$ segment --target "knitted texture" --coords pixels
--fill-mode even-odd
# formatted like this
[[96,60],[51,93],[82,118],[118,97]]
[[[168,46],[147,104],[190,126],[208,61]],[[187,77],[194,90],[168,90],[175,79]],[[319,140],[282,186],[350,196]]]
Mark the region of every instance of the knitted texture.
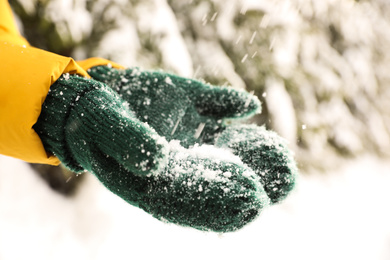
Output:
[[224,129],[224,119],[235,119],[247,117],[260,112],[260,101],[254,96],[244,91],[225,87],[216,87],[197,81],[162,72],[143,71],[137,68],[119,70],[105,66],[99,66],[89,69],[88,73],[95,79],[105,83],[112,88],[127,102],[136,115],[138,119],[151,125],[157,132],[168,140],[180,140],[183,146],[188,147],[195,144],[212,143],[216,134]]
[[161,72],[154,72],[142,71],[138,68],[119,70],[104,66],[100,66],[89,69],[88,73],[94,78],[107,84],[117,92],[129,105],[139,119],[153,126],[159,134],[170,140],[178,140],[186,147],[201,143],[214,144],[220,147],[226,147],[230,149],[261,177],[261,181],[268,195],[273,203],[283,200],[291,191],[294,187],[297,173],[297,168],[292,155],[283,139],[273,132],[267,131],[263,127],[239,125],[229,127],[224,123],[226,120],[248,118],[260,112],[260,103],[257,98],[244,91],[238,91],[231,88],[221,87],[214,87],[195,80],[187,79]]
[[206,158],[190,149],[182,149],[171,151],[167,166],[158,174],[145,177],[132,174],[110,158],[102,157],[96,159],[92,170],[101,182],[112,191],[120,190],[122,198],[131,204],[139,207],[164,222],[168,222],[203,230],[219,232],[230,232],[241,228],[256,218],[259,214],[269,203],[269,199],[262,187],[258,178],[253,171],[240,162]]
[[81,172],[85,170],[91,170],[94,158],[103,156],[112,158],[127,169],[135,173],[144,175],[158,170],[166,163],[167,151],[167,144],[164,138],[160,137],[153,129],[136,119],[116,93],[102,83],[77,76],[63,75],[53,84],[43,105],[41,114],[34,128],[39,135],[46,150],[53,153],[70,169],[76,172]]
[[261,177],[261,181],[268,196],[272,203],[277,203],[284,199],[291,191],[294,187],[298,171],[292,154],[288,148],[285,140],[272,131],[267,131],[264,127],[260,127],[256,125],[237,125],[229,127],[221,133],[216,142],[216,147],[228,147],[236,155],[240,157],[243,162],[256,172],[257,175]]
[[[258,176],[237,157],[232,154],[215,158],[205,155],[205,151],[214,149],[213,154],[227,153],[212,147],[185,149],[173,141],[169,144],[149,127],[136,119],[120,98],[109,88],[101,83],[76,76],[64,75],[53,84],[43,105],[41,114],[34,128],[40,136],[46,150],[55,154],[68,168],[79,171],[87,170],[91,172],[111,191],[129,203],[142,209],[161,220],[202,230],[225,232],[237,230],[256,218],[269,201]],[[169,154],[165,151],[169,146]]]

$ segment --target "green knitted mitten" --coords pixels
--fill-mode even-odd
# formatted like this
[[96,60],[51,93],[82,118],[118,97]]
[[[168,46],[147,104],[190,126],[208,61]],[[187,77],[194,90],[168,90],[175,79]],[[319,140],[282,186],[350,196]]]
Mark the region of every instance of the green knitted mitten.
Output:
[[298,170],[294,160],[292,154],[288,148],[285,140],[272,131],[267,131],[264,127],[260,127],[256,125],[238,125],[229,127],[223,131],[216,141],[216,146],[219,147],[229,148],[236,155],[240,157],[243,162],[256,172],[257,175],[261,177],[261,182],[266,192],[272,203],[277,203],[284,199],[294,187]]
[[137,119],[123,103],[119,96],[110,88],[99,82],[75,76],[63,75],[52,85],[45,101],[38,122],[33,126],[43,143],[46,150],[56,155],[66,167],[76,172],[91,170],[97,159],[102,156],[111,158],[133,173],[144,175],[159,171],[167,161],[168,151],[168,143],[151,128]]
[[[239,159],[227,160],[225,155],[223,160],[208,157],[204,155],[204,151],[196,151],[197,147],[189,150],[183,148],[177,149],[172,147],[167,166],[160,173],[145,177],[133,174],[111,159],[103,156],[97,160],[93,166],[92,171],[105,186],[112,191],[121,190],[123,199],[151,214],[158,219],[168,222],[203,230],[222,232],[234,231],[242,227],[257,217],[263,208],[269,204],[269,199],[262,187],[259,179],[254,172],[243,164]],[[212,147],[202,148],[211,151]],[[225,151],[213,151],[217,154]],[[108,164],[114,166],[107,168]]]
[[[211,147],[196,147],[187,150],[174,142],[169,144],[152,129],[135,118],[122,101],[111,89],[101,83],[76,76],[64,75],[54,83],[43,105],[41,114],[34,128],[39,135],[47,151],[54,153],[69,168],[79,172],[86,170],[91,172],[110,190],[131,204],[137,206],[161,220],[203,230],[225,232],[237,230],[254,219],[270,201],[260,183],[259,177],[237,157],[223,150]],[[213,154],[222,156],[214,159]]]
[[224,119],[235,119],[247,117],[260,112],[260,101],[254,96],[246,92],[224,87],[215,87],[198,81],[180,77],[162,72],[155,72],[143,71],[137,68],[119,70],[105,66],[98,66],[87,71],[94,79],[105,83],[116,91],[129,105],[136,115],[138,119],[151,125],[157,132],[168,140],[180,140],[183,146],[188,147],[195,144],[212,143],[217,133],[224,129]]
[[[122,70],[113,69],[107,66],[100,66],[89,69],[88,73],[95,79],[106,83],[123,97],[140,120],[149,124],[161,135],[170,140],[180,140],[182,145],[187,147],[199,143],[215,144],[217,136],[222,132],[222,136],[218,140],[217,145],[221,147],[228,147],[260,176],[265,189],[273,202],[278,202],[284,199],[294,186],[297,170],[294,160],[286,145],[279,136],[272,132],[268,132],[263,128],[252,126],[241,126],[229,127],[224,131],[226,127],[223,120],[228,119],[248,118],[255,114],[260,112],[260,101],[255,97],[244,91],[238,91],[231,88],[221,87],[214,87],[195,80],[187,79],[161,72],[154,72],[142,71],[137,68]],[[276,142],[273,146],[265,140]],[[235,139],[228,139],[234,135]]]

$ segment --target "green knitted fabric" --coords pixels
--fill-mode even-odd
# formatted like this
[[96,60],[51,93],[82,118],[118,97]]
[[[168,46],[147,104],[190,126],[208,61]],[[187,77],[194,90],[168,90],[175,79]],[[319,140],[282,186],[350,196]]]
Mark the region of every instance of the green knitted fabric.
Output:
[[264,127],[260,127],[256,125],[237,125],[229,127],[223,131],[216,141],[216,147],[226,147],[232,150],[233,153],[240,157],[243,162],[256,172],[257,175],[261,177],[261,181],[268,196],[272,203],[277,203],[284,199],[291,191],[294,187],[298,170],[294,160],[292,154],[288,148],[285,140],[272,131],[267,131]]
[[[101,182],[112,191],[121,190],[121,197],[131,204],[139,207],[162,221],[168,222],[203,230],[219,232],[228,232],[237,230],[256,218],[265,206],[269,205],[269,199],[262,187],[259,179],[252,170],[241,163],[205,158],[189,150],[183,149],[171,151],[169,158],[169,162],[161,173],[145,177],[134,175],[109,158],[103,157],[97,159],[92,170]],[[108,167],[110,165],[116,168]]]
[[[68,168],[78,171],[89,170],[111,191],[129,203],[142,209],[161,220],[203,230],[210,230],[218,232],[225,232],[237,230],[256,218],[269,201],[258,176],[237,157],[232,154],[215,158],[205,155],[205,151],[216,149],[213,154],[227,153],[212,147],[186,149],[173,142],[169,144],[149,127],[136,119],[120,98],[109,88],[101,83],[76,76],[64,75],[53,84],[43,105],[41,114],[34,128],[39,135],[47,151],[54,153]],[[170,153],[166,151],[168,146]]]
[[[260,112],[260,103],[257,98],[244,91],[238,91],[231,88],[221,87],[214,87],[195,80],[187,79],[161,72],[154,72],[142,71],[138,68],[119,70],[105,66],[99,66],[90,69],[88,73],[94,78],[109,85],[126,101],[139,119],[149,124],[161,135],[170,140],[179,140],[183,146],[190,146],[203,143],[216,144],[220,147],[228,147],[261,177],[262,183],[273,204],[282,200],[290,193],[294,186],[297,173],[297,169],[291,153],[283,140],[273,132],[269,132],[260,127],[243,125],[225,128],[224,119],[232,119],[247,118]],[[196,132],[200,126],[205,126],[198,137]],[[222,133],[221,137],[215,140]]]
[[197,81],[162,72],[143,71],[137,68],[119,70],[105,66],[99,66],[89,69],[88,73],[95,79],[105,83],[116,91],[127,102],[136,115],[138,119],[151,125],[157,132],[168,140],[180,140],[183,146],[188,147],[195,144],[212,143],[217,133],[224,129],[224,119],[235,119],[247,117],[260,112],[260,101],[254,96],[244,91],[223,87],[216,87]]
[[167,162],[167,142],[155,132],[152,128],[141,122],[123,105],[123,101],[110,88],[99,82],[75,76],[63,75],[52,85],[43,106],[39,119],[34,128],[42,140],[45,149],[55,154],[65,166],[76,172],[92,169],[94,158],[102,156],[111,157],[127,169],[135,173],[143,175],[159,170]]

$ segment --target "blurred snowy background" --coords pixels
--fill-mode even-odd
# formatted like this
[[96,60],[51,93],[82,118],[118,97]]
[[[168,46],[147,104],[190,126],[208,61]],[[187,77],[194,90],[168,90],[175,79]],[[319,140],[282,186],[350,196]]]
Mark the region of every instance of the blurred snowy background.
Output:
[[[295,152],[301,173],[299,184],[295,192],[282,204],[269,208],[252,224],[238,232],[220,236],[161,223],[140,210],[129,206],[107,191],[90,175],[75,178],[63,169],[34,169],[25,163],[0,156],[0,260],[36,258],[45,259],[154,259],[235,259],[239,258],[272,259],[390,259],[390,208],[390,161],[390,0],[289,0],[178,0],[10,0],[24,34],[34,46],[79,59],[95,56],[107,58],[127,66],[138,66],[149,69],[163,69],[183,76],[201,78],[216,85],[228,85],[253,91],[263,101],[263,113],[255,118],[253,122],[266,125],[287,139]],[[59,177],[53,180],[51,172],[60,172]]]

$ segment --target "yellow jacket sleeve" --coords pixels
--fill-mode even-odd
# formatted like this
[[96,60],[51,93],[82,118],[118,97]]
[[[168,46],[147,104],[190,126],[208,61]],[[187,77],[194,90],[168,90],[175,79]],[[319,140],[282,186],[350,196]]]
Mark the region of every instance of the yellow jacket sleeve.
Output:
[[18,30],[13,17],[11,9],[8,3],[8,0],[0,0],[0,39],[3,41],[13,42],[15,44],[28,46],[29,44],[26,39],[21,36]]
[[106,59],[94,57],[85,60],[79,61],[76,63],[86,71],[91,68],[97,66],[105,65],[109,65],[117,69],[123,69],[125,68],[121,65]]
[[24,160],[28,162],[39,163],[43,163],[55,165],[59,164],[59,160],[53,155],[47,154],[39,137],[32,127],[37,121],[41,111],[41,107],[52,83],[56,81],[63,73],[76,73],[84,76],[89,77],[87,73],[72,59],[34,48],[29,46],[28,42],[21,36],[16,28],[12,15],[11,10],[6,0],[0,0],[0,117],[0,154],[6,155]]
[[0,65],[0,153],[9,156],[18,158],[33,163],[59,164],[59,160],[55,157],[46,153],[39,137],[32,127],[37,121],[41,111],[41,107],[45,99],[51,85],[64,73],[76,73],[88,78],[88,75],[73,59],[61,56],[31,47],[18,45],[8,41],[0,41],[0,56],[1,60]]
[[11,9],[7,0],[0,0],[0,154],[17,158],[29,162],[57,165],[61,162],[55,156],[47,153],[38,135],[34,130],[32,126],[36,123],[41,112],[41,107],[52,84],[64,73],[78,74],[82,76],[89,77],[86,70],[94,66],[111,64],[114,68],[124,68],[118,64],[101,58],[93,58],[77,63],[71,58],[62,56],[35,48],[30,46],[26,39],[21,36],[15,24]]

